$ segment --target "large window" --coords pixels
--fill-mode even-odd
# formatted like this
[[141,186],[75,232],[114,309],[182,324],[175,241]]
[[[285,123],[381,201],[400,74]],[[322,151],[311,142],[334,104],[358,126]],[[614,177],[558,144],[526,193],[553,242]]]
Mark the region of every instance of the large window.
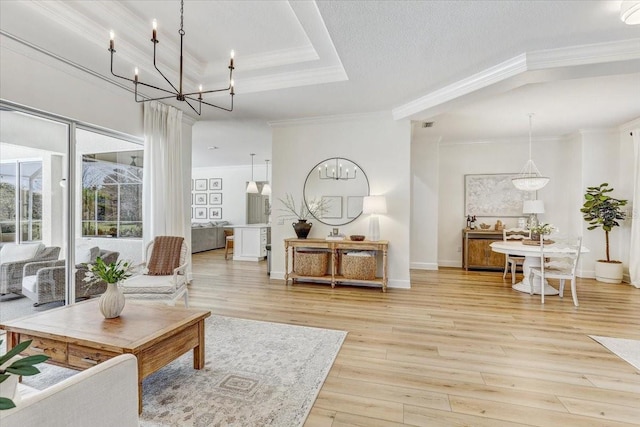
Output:
[[42,240],[42,216],[43,206],[42,183],[42,161],[13,161],[0,164],[0,242],[29,242]]
[[[142,152],[123,152],[91,154],[82,155],[82,235],[86,237],[91,236],[98,236],[120,238],[142,238],[142,167],[136,164],[136,160],[141,157]],[[129,163],[123,162],[122,158],[132,158]]]

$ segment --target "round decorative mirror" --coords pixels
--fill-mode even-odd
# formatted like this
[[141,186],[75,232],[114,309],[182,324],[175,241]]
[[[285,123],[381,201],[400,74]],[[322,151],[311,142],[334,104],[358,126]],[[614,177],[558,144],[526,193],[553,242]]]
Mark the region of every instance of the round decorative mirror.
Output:
[[312,212],[317,211],[313,216],[319,221],[327,225],[336,226],[348,224],[361,215],[364,197],[369,195],[369,181],[363,170],[354,162],[343,158],[335,157],[320,162],[309,172],[304,185],[304,200],[306,205]]

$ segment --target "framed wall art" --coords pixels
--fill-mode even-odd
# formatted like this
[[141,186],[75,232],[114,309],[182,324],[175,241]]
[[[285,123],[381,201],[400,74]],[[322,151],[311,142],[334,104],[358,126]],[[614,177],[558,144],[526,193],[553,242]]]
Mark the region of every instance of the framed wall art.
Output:
[[207,194],[205,193],[195,193],[194,198],[195,196],[194,205],[207,205]]
[[197,191],[206,191],[207,189],[207,180],[205,179],[195,179],[194,190]]
[[207,219],[207,208],[205,207],[199,207],[195,208],[195,219]]
[[222,178],[210,178],[209,181],[209,190],[221,190],[222,188]]
[[210,208],[209,211],[209,219],[215,219],[219,220],[222,219],[222,208],[220,207],[216,207],[218,208]]
[[474,215],[477,217],[523,217],[523,201],[535,199],[535,192],[522,191],[515,188],[512,183],[512,178],[518,177],[518,174],[469,174],[464,176],[465,194],[465,210],[464,215]]
[[222,193],[209,193],[209,204],[212,205],[221,205],[222,203]]

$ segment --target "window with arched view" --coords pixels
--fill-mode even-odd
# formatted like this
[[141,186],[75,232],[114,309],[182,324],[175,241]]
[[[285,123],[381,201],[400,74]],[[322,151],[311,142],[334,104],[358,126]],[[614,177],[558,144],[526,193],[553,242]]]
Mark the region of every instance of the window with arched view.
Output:
[[142,160],[142,151],[120,151],[115,152],[83,154],[82,159],[82,236],[87,237],[94,236],[118,238],[142,238],[142,179],[143,175]]

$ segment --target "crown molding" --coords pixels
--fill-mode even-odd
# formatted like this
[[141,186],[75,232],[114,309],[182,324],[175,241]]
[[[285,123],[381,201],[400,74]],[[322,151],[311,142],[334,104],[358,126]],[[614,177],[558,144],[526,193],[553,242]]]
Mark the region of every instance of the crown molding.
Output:
[[465,95],[519,74],[526,71],[526,55],[522,54],[459,81],[455,83],[444,87],[419,98],[404,105],[393,109],[392,112],[395,120],[407,118],[412,115]]
[[640,130],[640,117],[637,118],[629,122],[623,124],[618,127],[619,131],[623,132],[627,132],[636,131]]
[[267,123],[271,128],[293,127],[318,124],[338,123],[345,122],[351,122],[363,120],[370,120],[393,119],[389,111],[378,111],[380,112],[363,113],[339,115],[325,116],[312,117],[288,120],[271,121]]
[[[434,91],[415,100],[393,109],[393,115],[395,120],[403,119],[460,98],[486,88],[502,83],[514,81],[516,77],[521,78],[529,72],[554,69],[562,67],[571,67],[629,61],[640,59],[640,39],[631,39],[619,41],[528,52],[519,55],[459,81]],[[522,84],[527,83],[526,79],[522,79]]]
[[236,84],[236,94],[250,93],[296,87],[349,80],[345,71],[341,66],[335,65],[327,67],[301,70],[275,74],[239,80]]

